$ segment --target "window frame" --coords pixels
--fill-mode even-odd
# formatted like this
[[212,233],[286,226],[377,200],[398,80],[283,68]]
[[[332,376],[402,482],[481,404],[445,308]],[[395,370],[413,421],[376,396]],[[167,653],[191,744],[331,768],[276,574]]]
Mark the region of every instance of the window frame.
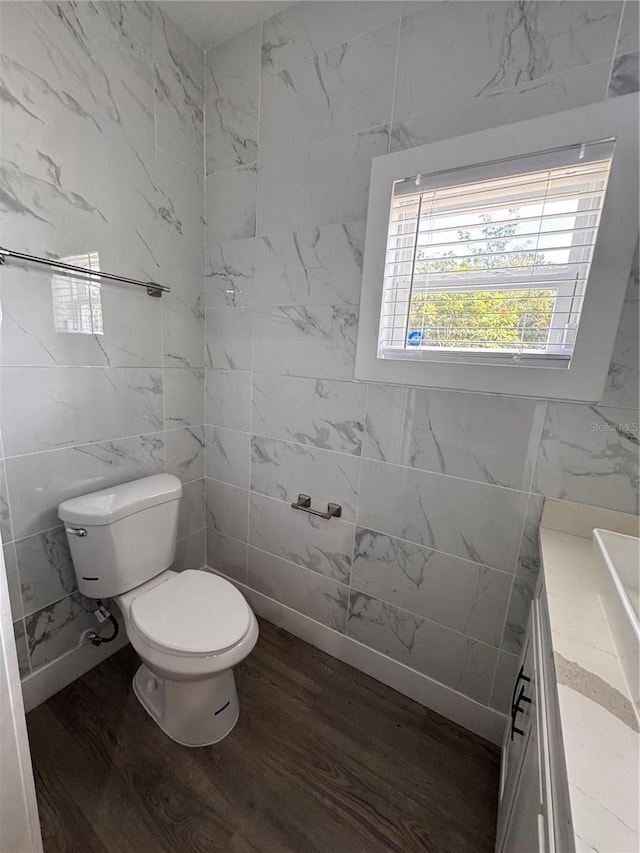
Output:
[[[363,381],[589,402],[597,402],[602,396],[622,309],[638,233],[638,95],[632,94],[589,106],[474,133],[381,156],[372,159],[355,371],[355,378]],[[378,358],[378,334],[383,294],[389,214],[394,181],[407,175],[436,173],[544,151],[611,137],[617,140],[579,326],[569,369],[513,363],[473,363],[471,355],[463,361],[446,353],[435,359]]]

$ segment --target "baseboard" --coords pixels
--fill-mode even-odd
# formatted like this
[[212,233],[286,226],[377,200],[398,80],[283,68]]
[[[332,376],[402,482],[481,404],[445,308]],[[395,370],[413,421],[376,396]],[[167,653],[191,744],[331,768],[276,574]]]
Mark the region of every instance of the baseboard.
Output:
[[502,741],[507,720],[500,712],[483,705],[357,641],[326,626],[234,580],[250,603],[256,614],[325,652],[348,664],[491,742],[499,745]]
[[56,693],[122,648],[128,643],[126,631],[121,627],[120,634],[112,643],[104,644],[98,647],[88,643],[78,647],[40,668],[23,680],[21,685],[25,711],[28,712],[44,702]]

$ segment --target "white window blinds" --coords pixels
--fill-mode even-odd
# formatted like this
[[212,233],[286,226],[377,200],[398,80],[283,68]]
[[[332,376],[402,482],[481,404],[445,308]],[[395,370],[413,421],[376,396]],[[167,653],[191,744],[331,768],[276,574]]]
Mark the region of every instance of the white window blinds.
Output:
[[614,141],[604,140],[432,175],[415,176],[394,182],[390,214],[378,348],[378,358],[445,360],[491,363],[513,360],[528,365],[568,367],[576,336],[613,155]]

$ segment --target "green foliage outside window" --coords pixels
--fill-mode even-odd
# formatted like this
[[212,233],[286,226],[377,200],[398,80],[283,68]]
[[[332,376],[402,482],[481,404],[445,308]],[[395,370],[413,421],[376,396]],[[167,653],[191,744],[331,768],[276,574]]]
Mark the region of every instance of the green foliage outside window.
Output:
[[[543,288],[529,291],[513,289],[488,290],[414,292],[411,301],[408,332],[418,331],[422,333],[421,346],[466,347],[500,349],[523,342],[526,348],[539,349],[546,345],[556,294],[555,289]],[[431,274],[505,272],[545,264],[544,255],[533,250],[533,241],[515,241],[517,224],[492,224],[491,215],[482,213],[480,233],[486,242],[466,243],[473,238],[469,230],[458,230],[458,239],[467,245],[463,252],[451,250],[443,256],[429,257],[424,250],[418,250],[415,277]],[[508,212],[511,218],[517,218],[517,210]]]

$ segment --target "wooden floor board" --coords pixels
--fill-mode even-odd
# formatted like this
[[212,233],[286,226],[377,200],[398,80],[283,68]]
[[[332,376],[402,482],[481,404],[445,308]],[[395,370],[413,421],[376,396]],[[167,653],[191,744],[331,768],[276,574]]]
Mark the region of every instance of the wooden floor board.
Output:
[[155,725],[134,696],[130,682],[140,662],[131,647],[123,649],[27,716],[46,853],[266,853],[492,853],[495,835],[499,756],[496,748],[383,685],[263,621],[260,639],[252,655],[236,669],[242,716],[233,732],[218,745],[194,750],[175,744]]

